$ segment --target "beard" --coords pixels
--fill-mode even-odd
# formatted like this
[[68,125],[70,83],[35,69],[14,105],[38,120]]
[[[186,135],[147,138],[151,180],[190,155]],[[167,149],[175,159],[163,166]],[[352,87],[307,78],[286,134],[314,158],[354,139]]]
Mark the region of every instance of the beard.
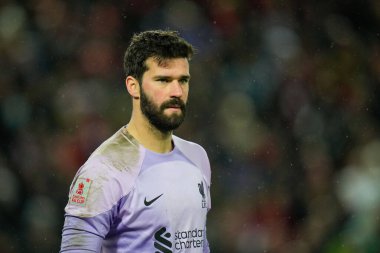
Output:
[[[181,125],[184,120],[186,112],[186,105],[182,100],[178,98],[174,98],[164,102],[159,106],[155,105],[153,101],[147,96],[143,89],[141,89],[141,97],[140,95],[141,100],[140,105],[142,113],[144,114],[150,123],[152,125],[162,133],[166,133],[176,129]],[[173,113],[172,115],[168,116],[164,114],[164,110],[173,106],[179,107],[181,109],[181,113],[177,114],[178,113]]]

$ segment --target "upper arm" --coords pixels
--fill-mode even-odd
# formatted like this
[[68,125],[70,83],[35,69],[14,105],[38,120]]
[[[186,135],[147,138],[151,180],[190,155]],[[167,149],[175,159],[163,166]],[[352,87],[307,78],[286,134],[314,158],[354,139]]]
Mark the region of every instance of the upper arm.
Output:
[[128,182],[121,182],[119,178],[129,178],[125,176],[123,177],[103,163],[91,161],[83,166],[78,172],[74,179],[70,190],[68,203],[65,209],[66,212],[64,225],[62,233],[61,252],[75,252],[76,250],[94,252],[100,252],[102,241],[111,230],[116,217],[118,216],[118,207],[122,202],[126,193],[131,186]]

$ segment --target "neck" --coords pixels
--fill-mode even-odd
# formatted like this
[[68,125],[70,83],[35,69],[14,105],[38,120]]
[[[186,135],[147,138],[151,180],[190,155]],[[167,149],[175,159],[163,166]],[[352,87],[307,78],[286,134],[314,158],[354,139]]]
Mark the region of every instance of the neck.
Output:
[[152,125],[150,123],[145,117],[134,117],[132,115],[131,119],[127,126],[127,130],[138,142],[146,148],[152,151],[159,153],[165,153],[169,152],[173,149],[172,140],[172,132],[163,133]]

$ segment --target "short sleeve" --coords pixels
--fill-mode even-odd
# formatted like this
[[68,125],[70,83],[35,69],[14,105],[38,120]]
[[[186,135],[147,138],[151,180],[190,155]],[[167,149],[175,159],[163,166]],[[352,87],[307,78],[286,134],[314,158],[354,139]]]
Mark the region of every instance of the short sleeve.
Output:
[[110,210],[121,198],[129,193],[133,186],[135,176],[132,172],[127,170],[123,171],[115,169],[100,157],[98,157],[87,162],[80,168],[71,185],[69,195],[68,203],[65,208],[65,214],[80,217],[92,217]]

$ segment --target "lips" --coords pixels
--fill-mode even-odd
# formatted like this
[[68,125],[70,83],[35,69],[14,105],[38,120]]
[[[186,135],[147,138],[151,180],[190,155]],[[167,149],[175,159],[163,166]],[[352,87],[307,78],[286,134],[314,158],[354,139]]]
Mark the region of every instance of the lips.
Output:
[[181,100],[177,99],[172,99],[174,100],[171,100],[163,104],[162,107],[164,109],[172,108],[175,109],[179,109],[183,110],[185,109],[185,105]]
[[167,108],[177,108],[175,109],[181,108],[181,105],[169,105],[171,106],[167,106]]

